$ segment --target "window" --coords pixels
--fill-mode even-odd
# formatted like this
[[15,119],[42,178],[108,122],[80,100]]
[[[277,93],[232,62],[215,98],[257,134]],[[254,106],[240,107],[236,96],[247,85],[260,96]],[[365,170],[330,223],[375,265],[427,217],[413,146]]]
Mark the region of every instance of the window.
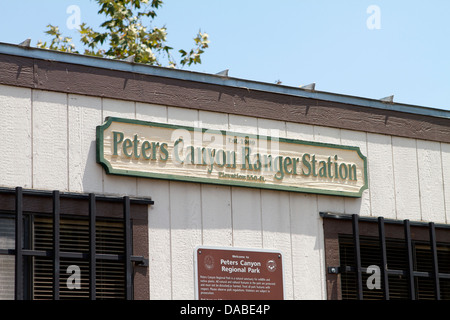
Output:
[[[89,286],[90,276],[89,261],[73,258],[60,258],[60,280],[59,291],[60,299],[89,299]],[[96,264],[96,299],[107,299],[112,298],[125,299],[125,270],[123,261],[107,261],[99,260]],[[61,219],[60,224],[60,248],[62,252],[70,252],[81,253],[89,251],[89,227],[87,219]],[[124,255],[124,233],[122,221],[106,220],[96,221],[96,239],[97,253],[101,254]],[[48,257],[34,257],[32,265],[32,298],[36,300],[53,298],[52,278],[53,280],[52,259]],[[43,217],[35,217],[33,224],[33,242],[35,250],[52,250],[53,243],[52,228],[52,219]],[[81,280],[77,290],[67,286],[67,280],[71,275],[70,266],[80,267]]]
[[148,205],[154,203],[149,199],[131,199],[127,197],[112,197],[78,194],[16,189],[0,189],[0,299],[148,299],[148,282],[147,261],[148,243],[144,241],[133,241],[133,238],[147,239],[147,219]]
[[[14,299],[14,256],[6,255],[0,255],[0,300],[9,300]],[[2,218],[0,221],[0,250],[5,250],[9,248],[14,248],[14,219],[10,218]]]
[[[328,299],[415,299],[419,300],[434,299],[450,300],[450,230],[448,225],[436,225],[432,223],[386,220],[382,217],[378,219],[344,215],[336,215],[325,213],[321,213],[324,223],[327,276]],[[375,280],[379,280],[379,288],[374,287]]]

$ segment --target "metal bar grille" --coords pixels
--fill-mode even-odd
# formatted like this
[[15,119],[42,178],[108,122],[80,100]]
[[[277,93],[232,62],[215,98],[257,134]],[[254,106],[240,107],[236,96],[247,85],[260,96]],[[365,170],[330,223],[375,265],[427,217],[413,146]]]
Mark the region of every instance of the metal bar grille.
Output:
[[[96,299],[96,269],[97,261],[122,261],[125,266],[125,299],[133,299],[132,290],[133,286],[132,281],[133,267],[132,263],[144,266],[148,266],[148,262],[144,257],[132,255],[132,240],[130,203],[149,204],[153,204],[153,200],[143,199],[131,199],[127,196],[119,198],[114,197],[66,193],[31,190],[25,190],[20,187],[14,189],[4,188],[0,188],[0,193],[7,193],[15,195],[15,249],[0,249],[0,255],[15,255],[15,283],[14,296],[16,300],[24,300],[24,280],[25,276],[24,265],[24,257],[46,257],[51,259],[53,266],[52,271],[53,275],[52,286],[54,300],[60,299],[60,279],[61,259],[68,258],[78,259],[88,261],[89,265],[89,298],[93,300]],[[23,203],[25,195],[52,196],[53,242],[52,250],[35,250],[25,248],[24,241],[25,236],[24,223]],[[88,205],[89,241],[89,248],[88,252],[71,252],[61,251],[60,224],[61,220],[61,198],[66,198],[86,200]],[[124,254],[102,254],[96,253],[96,219],[97,215],[96,204],[98,200],[104,201],[123,202],[123,221],[125,238],[124,249]]]
[[59,293],[60,271],[60,199],[58,191],[54,191],[53,194],[53,240],[54,238],[53,247],[53,300],[59,300]]
[[385,235],[384,218],[379,216],[378,221],[379,239],[380,243],[381,255],[381,261],[382,265],[380,269],[381,269],[383,284],[384,284],[383,289],[384,298],[387,300],[391,299],[390,298],[389,289],[389,283],[387,265],[387,257],[386,242]]
[[431,246],[432,256],[432,261],[433,275],[434,285],[436,300],[440,300],[440,289],[439,276],[438,259],[436,243],[435,227],[433,222],[430,222],[429,225],[430,242]]
[[415,293],[414,272],[413,257],[412,248],[411,235],[410,228],[410,224],[409,220],[404,220],[404,229],[406,246],[407,254],[407,269],[408,283],[409,293],[410,293],[409,297],[411,300],[415,300]]
[[353,237],[355,252],[355,260],[357,279],[357,298],[360,300],[364,299],[363,298],[362,278],[361,261],[360,241],[359,236],[359,230],[358,215],[354,214],[352,217],[352,221]]
[[95,273],[96,267],[96,215],[95,194],[90,193],[89,198],[89,244],[90,242],[89,251],[89,268],[90,272],[89,277],[89,286],[90,300],[96,300],[96,271]]
[[125,196],[123,200],[124,224],[125,232],[125,277],[126,297],[127,301],[132,299],[132,271],[131,258],[130,260],[132,250],[131,241],[131,234],[130,211],[130,201],[129,197]]
[[23,197],[22,188],[18,187],[16,188],[15,207],[16,211],[15,234],[15,293],[15,300],[23,300],[23,277],[16,276],[23,273],[23,212]]
[[[450,279],[450,273],[444,273],[439,271],[438,247],[436,241],[436,224],[432,222],[428,223],[418,222],[412,222],[407,219],[401,221],[397,220],[389,220],[388,222],[382,217],[376,218],[360,217],[357,215],[339,215],[328,213],[320,213],[321,217],[351,220],[352,226],[352,242],[354,254],[353,261],[353,265],[342,265],[338,267],[328,267],[329,273],[354,273],[356,279],[354,292],[357,299],[363,299],[364,295],[362,274],[368,272],[368,268],[361,263],[362,255],[361,248],[359,224],[362,220],[376,223],[378,227],[378,246],[371,255],[372,259],[375,259],[373,255],[380,255],[377,259],[381,264],[380,269],[383,288],[383,297],[387,300],[391,299],[391,292],[389,276],[401,276],[406,286],[407,294],[407,298],[413,300],[420,298],[420,279],[429,279],[427,283],[432,283],[433,289],[430,289],[434,295],[434,299],[438,300],[442,299],[443,294],[441,280]],[[401,270],[397,265],[397,269],[392,269],[388,268],[388,260],[385,229],[385,223],[400,224],[403,226],[403,240],[395,240],[404,242],[404,263]],[[429,240],[429,246],[423,244],[423,240],[417,242],[422,246],[417,249],[411,233],[411,225],[428,228]],[[415,250],[419,250],[428,257],[428,271],[418,270],[417,253]],[[444,248],[441,243],[441,250],[450,250],[450,245],[447,244]],[[449,225],[439,225],[439,227],[447,231]]]

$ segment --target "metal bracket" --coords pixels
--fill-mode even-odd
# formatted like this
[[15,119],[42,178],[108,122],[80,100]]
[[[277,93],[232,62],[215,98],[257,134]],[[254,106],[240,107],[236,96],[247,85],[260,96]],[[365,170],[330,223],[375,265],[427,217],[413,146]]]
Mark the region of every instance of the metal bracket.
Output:
[[137,266],[148,267],[149,265],[149,260],[147,259],[142,256],[132,256],[131,259],[135,264]]
[[328,273],[331,274],[337,274],[341,273],[340,267],[336,267],[333,266],[329,267],[328,268]]

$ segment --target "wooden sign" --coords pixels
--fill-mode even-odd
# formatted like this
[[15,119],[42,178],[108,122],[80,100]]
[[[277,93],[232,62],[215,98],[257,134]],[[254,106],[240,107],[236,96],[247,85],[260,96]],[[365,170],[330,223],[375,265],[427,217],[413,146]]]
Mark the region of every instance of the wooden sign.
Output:
[[283,272],[282,255],[279,251],[245,249],[206,247],[197,247],[194,254],[195,274],[196,299],[201,300],[245,300],[284,300],[284,295]]
[[219,130],[181,126],[119,118],[107,118],[105,123],[97,128],[97,160],[109,174],[227,185],[356,197],[360,197],[367,184],[367,160],[358,147],[338,145],[281,138],[274,136],[253,135]]

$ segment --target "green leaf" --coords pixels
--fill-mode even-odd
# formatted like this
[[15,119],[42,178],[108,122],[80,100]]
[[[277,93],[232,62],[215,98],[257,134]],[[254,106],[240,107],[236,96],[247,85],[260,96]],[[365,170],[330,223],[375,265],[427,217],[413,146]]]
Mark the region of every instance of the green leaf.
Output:
[[[85,23],[81,24],[78,32],[81,42],[85,47],[84,54],[110,58],[122,59],[132,54],[136,55],[136,62],[162,66],[162,59],[166,60],[168,67],[175,68],[177,64],[170,53],[175,49],[167,44],[167,30],[165,26],[149,28],[150,23],[157,15],[156,11],[163,5],[163,0],[95,0],[99,6],[98,13],[104,16],[104,21],[100,24],[101,32],[95,31]],[[201,63],[201,56],[208,47],[208,34],[199,31],[194,38],[194,48],[189,51],[181,49],[177,51],[181,57],[179,64],[183,66]],[[68,52],[76,52],[71,37],[63,37],[58,27],[49,24],[44,32],[52,38],[50,43],[39,41],[37,47]]]

